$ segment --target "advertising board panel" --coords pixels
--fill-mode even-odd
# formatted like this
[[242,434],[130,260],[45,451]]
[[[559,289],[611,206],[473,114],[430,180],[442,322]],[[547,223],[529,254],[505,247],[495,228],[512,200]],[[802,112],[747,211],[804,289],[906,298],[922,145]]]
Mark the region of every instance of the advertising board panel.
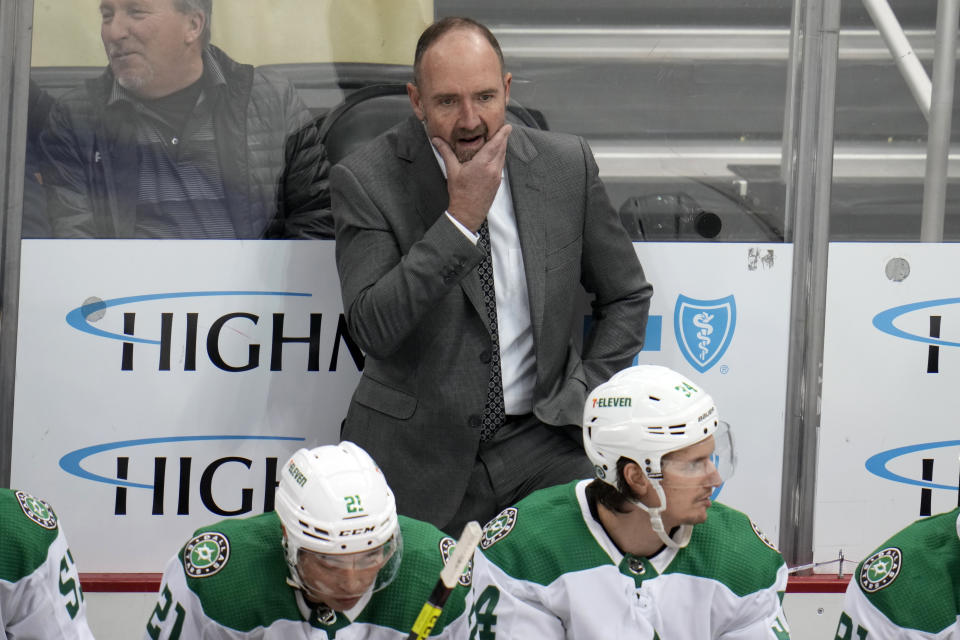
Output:
[[832,243],[830,248],[814,539],[815,560],[836,559],[841,550],[846,558],[857,562],[897,530],[920,517],[956,508],[960,499],[960,433],[951,402],[960,386],[960,299],[949,275],[960,269],[960,246],[953,244]]
[[[347,405],[363,366],[363,355],[345,332],[332,242],[132,241],[35,241],[23,241],[12,472],[12,484],[48,499],[60,512],[83,572],[157,572],[194,529],[224,517],[254,514],[271,508],[278,467],[295,448],[336,442]],[[736,475],[721,489],[719,500],[748,512],[771,539],[777,539],[792,249],[789,245],[639,243],[634,246],[655,289],[646,347],[638,361],[669,365],[703,384],[716,399],[722,418],[733,424],[739,459]]]
[[731,423],[738,459],[734,477],[722,487],[716,499],[747,513],[774,543],[779,539],[780,501],[793,245],[781,244],[697,243],[634,243],[648,279],[654,286],[645,350],[638,356],[641,362],[666,365],[703,384],[714,397],[721,419]]

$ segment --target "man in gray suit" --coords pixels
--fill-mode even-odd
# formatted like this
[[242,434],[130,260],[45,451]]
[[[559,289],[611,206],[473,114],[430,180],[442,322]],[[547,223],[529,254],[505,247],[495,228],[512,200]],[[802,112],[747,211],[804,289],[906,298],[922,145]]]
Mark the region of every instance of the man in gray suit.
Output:
[[[331,178],[337,259],[346,318],[351,335],[367,354],[363,375],[353,397],[342,433],[372,453],[395,491],[399,512],[431,522],[455,535],[469,519],[487,520],[534,489],[593,475],[577,430],[587,392],[629,363],[642,347],[651,289],[599,178],[596,163],[583,139],[504,123],[512,75],[505,73],[499,44],[487,28],[469,19],[447,17],[428,28],[418,41],[409,96],[415,114],[333,168]],[[577,346],[581,322],[576,295],[581,284],[594,296],[592,320],[581,351]]]

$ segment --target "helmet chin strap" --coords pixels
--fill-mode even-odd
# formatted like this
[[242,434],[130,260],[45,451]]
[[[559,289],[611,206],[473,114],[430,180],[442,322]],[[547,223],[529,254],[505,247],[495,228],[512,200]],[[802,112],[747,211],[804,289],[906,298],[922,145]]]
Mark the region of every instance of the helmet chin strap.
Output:
[[[681,525],[677,540],[672,539],[665,529],[661,517],[661,513],[666,507],[666,498],[659,481],[650,479],[650,483],[653,487],[658,497],[660,506],[656,507],[649,507],[639,500],[627,499],[633,504],[643,510],[649,515],[652,528],[664,544],[668,547],[675,550],[685,547],[689,543],[692,533],[692,526],[688,525]],[[960,520],[957,525],[960,526]]]
[[296,547],[288,539],[285,533],[282,541],[286,562],[287,562],[289,575],[286,579],[286,583],[291,587],[303,591],[304,587],[292,558],[296,556],[298,549],[290,547]]

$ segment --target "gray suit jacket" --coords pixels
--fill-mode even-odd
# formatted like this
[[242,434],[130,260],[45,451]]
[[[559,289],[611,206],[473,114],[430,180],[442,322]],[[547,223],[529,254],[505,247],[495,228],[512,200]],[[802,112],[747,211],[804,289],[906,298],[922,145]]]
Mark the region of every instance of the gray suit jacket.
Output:
[[[332,168],[331,185],[336,232],[336,253],[346,319],[352,336],[366,353],[365,369],[351,402],[342,435],[364,447],[383,469],[402,513],[443,527],[461,503],[478,449],[480,416],[486,399],[491,345],[476,266],[482,254],[443,214],[448,204],[447,186],[421,123],[412,116]],[[647,283],[632,246],[606,194],[589,148],[581,138],[515,126],[508,142],[506,164],[519,233],[529,297],[537,371],[533,411],[542,422],[553,425],[579,425],[587,392],[630,363],[642,346],[652,287]],[[583,324],[575,300],[580,283],[594,296],[591,328],[579,354],[573,337]]]

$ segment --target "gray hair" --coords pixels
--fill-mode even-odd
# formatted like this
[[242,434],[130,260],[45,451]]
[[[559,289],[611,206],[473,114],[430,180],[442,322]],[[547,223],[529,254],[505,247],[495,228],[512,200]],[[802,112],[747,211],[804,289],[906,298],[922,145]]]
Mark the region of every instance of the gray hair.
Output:
[[192,12],[196,12],[201,13],[204,17],[204,27],[201,36],[202,45],[205,47],[210,43],[211,37],[211,21],[213,0],[175,0],[174,4],[177,10],[184,14]]

